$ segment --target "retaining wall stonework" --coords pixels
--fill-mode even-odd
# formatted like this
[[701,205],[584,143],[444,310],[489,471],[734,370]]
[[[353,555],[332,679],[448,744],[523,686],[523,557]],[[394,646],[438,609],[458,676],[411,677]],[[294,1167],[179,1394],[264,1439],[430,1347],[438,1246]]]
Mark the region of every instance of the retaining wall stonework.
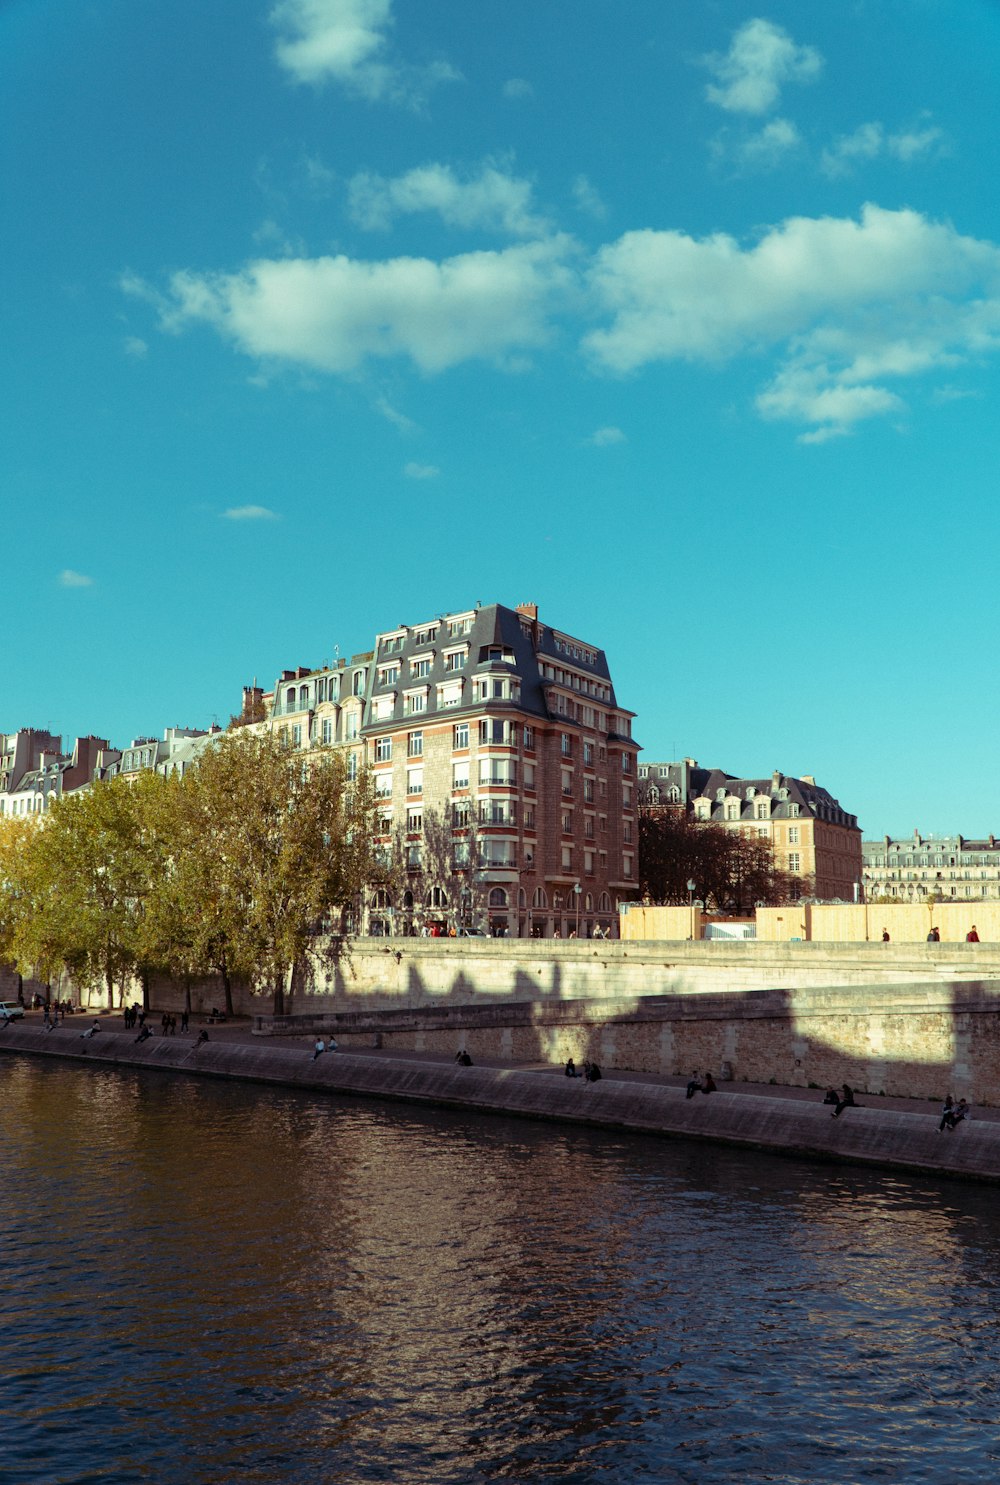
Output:
[[91,1066],[143,1067],[164,1072],[283,1085],[340,1095],[354,1095],[670,1136],[693,1137],[808,1158],[858,1162],[914,1172],[955,1175],[995,1182],[1000,1180],[1000,1123],[974,1120],[951,1135],[939,1135],[936,1116],[859,1107],[835,1122],[822,1104],[720,1091],[711,1097],[687,1101],[681,1088],[607,1080],[593,1085],[537,1072],[400,1061],[347,1054],[328,1055],[313,1062],[308,1049],[265,1042],[250,1044],[210,1042],[198,1047],[182,1039],[153,1039],[137,1046],[131,1033],[102,1032],[88,1041],[63,1026],[55,1034],[13,1024],[0,1034],[0,1053],[84,1062]]

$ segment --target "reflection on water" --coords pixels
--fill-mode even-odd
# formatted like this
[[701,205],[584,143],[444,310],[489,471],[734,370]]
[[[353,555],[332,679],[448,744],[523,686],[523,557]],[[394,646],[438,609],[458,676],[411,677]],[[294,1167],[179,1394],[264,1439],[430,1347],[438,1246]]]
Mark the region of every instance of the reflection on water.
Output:
[[0,1060],[4,1136],[0,1142],[0,1415],[6,1467],[17,1482],[398,1481],[410,1485],[487,1481],[939,1482],[986,1481],[994,1476],[1000,1237],[991,1190],[810,1166],[739,1152],[194,1081]]

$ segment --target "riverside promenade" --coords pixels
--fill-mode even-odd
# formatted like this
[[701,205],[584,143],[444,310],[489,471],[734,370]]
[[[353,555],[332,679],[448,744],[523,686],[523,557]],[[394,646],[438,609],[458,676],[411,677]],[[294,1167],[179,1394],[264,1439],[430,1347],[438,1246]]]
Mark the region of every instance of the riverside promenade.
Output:
[[972,1117],[953,1132],[939,1132],[940,1101],[858,1094],[858,1104],[834,1120],[820,1090],[745,1083],[723,1083],[714,1094],[685,1097],[685,1078],[603,1069],[603,1079],[595,1084],[565,1077],[562,1065],[481,1059],[468,1068],[441,1053],[374,1048],[313,1054],[314,1034],[272,1040],[254,1035],[250,1020],[204,1025],[209,1040],[198,1043],[201,1021],[185,1034],[163,1037],[158,1030],[142,1043],[122,1027],[120,1016],[96,1017],[101,1030],[87,1037],[94,1016],[70,1016],[53,1031],[46,1031],[39,1012],[0,1028],[0,1053],[107,1066],[280,1085],[340,1096],[364,1097],[672,1137],[707,1140],[815,1160],[843,1162],[1000,1183],[1000,1109],[974,1107]]

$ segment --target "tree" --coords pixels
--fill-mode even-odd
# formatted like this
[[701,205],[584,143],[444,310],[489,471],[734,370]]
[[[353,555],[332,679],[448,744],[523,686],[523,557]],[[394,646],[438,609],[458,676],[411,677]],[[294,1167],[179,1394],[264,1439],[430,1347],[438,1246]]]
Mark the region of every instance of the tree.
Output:
[[18,973],[20,990],[21,977],[26,970],[31,971],[35,966],[25,965],[22,960],[23,936],[32,914],[30,855],[39,820],[38,816],[14,817],[0,817],[0,963],[14,964]]
[[25,857],[24,891],[31,910],[20,919],[15,938],[18,960],[50,978],[55,967],[64,967],[80,985],[104,984],[109,1011],[113,1006],[115,983],[122,987],[131,976],[140,975],[148,1001],[148,975],[153,949],[145,920],[149,901],[163,873],[166,845],[153,805],[166,784],[159,775],[147,771],[132,783],[118,776],[57,800],[34,833]]
[[[776,904],[793,900],[809,891],[808,879],[793,877],[777,868],[771,842],[748,831],[728,829],[715,823],[694,821],[684,810],[667,806],[648,806],[639,812],[639,868],[641,890],[657,902],[685,904],[693,897],[727,911],[751,912],[757,903]],[[687,885],[694,882],[693,892]]]
[[206,957],[246,974],[255,988],[271,990],[276,1015],[283,1011],[286,984],[304,964],[319,927],[333,914],[340,925],[346,911],[375,870],[372,841],[373,791],[367,775],[348,782],[343,754],[321,748],[307,755],[289,749],[271,735],[255,736],[237,730],[203,752],[183,783],[188,813],[183,852],[175,869],[181,900],[199,900],[207,905],[203,947]]

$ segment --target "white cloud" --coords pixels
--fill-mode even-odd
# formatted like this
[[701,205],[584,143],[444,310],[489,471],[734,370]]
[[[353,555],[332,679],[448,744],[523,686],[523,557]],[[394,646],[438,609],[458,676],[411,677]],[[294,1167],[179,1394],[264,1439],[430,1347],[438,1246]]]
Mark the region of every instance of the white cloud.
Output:
[[823,65],[821,55],[814,47],[797,45],[784,29],[764,19],[756,18],[748,21],[734,33],[728,53],[724,55],[712,54],[701,59],[716,79],[716,84],[707,84],[706,95],[710,101],[730,112],[760,115],[769,111],[778,101],[782,85],[789,82],[810,82],[818,75]]
[[412,461],[405,464],[403,472],[408,478],[423,480],[436,478],[440,474],[440,470],[437,466],[422,464]]
[[959,234],[950,225],[934,223],[914,211],[888,211],[869,204],[858,220],[791,218],[746,248],[724,233],[699,240],[677,232],[640,231],[627,234],[597,253],[591,277],[595,299],[611,316],[610,326],[592,332],[583,343],[592,358],[609,371],[628,372],[654,361],[675,359],[720,363],[740,355],[778,354],[779,370],[756,404],[763,415],[821,424],[827,437],[865,418],[900,410],[899,397],[879,382],[918,375],[1000,348],[1000,248]]
[[585,174],[580,174],[575,177],[572,186],[572,191],[577,206],[580,210],[597,219],[604,219],[607,215],[607,208],[596,189]]
[[624,433],[618,426],[606,426],[596,429],[585,442],[596,447],[603,447],[612,446],[627,441]]
[[509,100],[519,100],[534,97],[534,88],[530,82],[522,78],[510,78],[503,84],[502,95]]
[[565,262],[571,246],[566,238],[553,238],[547,241],[461,255],[442,261],[407,257],[371,262],[338,257],[254,261],[239,273],[212,275],[184,272],[174,275],[160,314],[165,329],[179,330],[193,323],[207,323],[249,355],[286,361],[333,373],[353,373],[369,358],[409,357],[424,372],[438,372],[467,360],[480,359],[509,364],[512,354],[541,346],[550,338],[550,317],[560,295],[572,282]]
[[407,434],[419,431],[418,426],[413,420],[393,406],[384,395],[380,395],[376,399],[374,404],[376,411],[401,432]]
[[337,82],[353,93],[373,101],[420,103],[431,87],[459,76],[449,64],[440,61],[423,67],[412,66],[393,56],[388,49],[386,35],[393,23],[392,0],[280,0],[271,13],[272,22],[282,35],[275,49],[280,64],[299,82],[310,83]]
[[268,521],[278,519],[276,513],[266,507],[252,504],[228,509],[222,514],[224,519],[236,521],[257,521],[261,520]]
[[462,181],[448,164],[428,163],[392,180],[370,173],[357,174],[349,184],[349,213],[359,225],[370,230],[387,229],[396,215],[436,211],[449,226],[503,231],[519,237],[546,233],[549,224],[531,211],[532,184],[485,162],[477,174]]
[[82,574],[71,569],[64,569],[58,576],[58,582],[60,586],[75,589],[92,587],[93,579],[89,576]]
[[840,136],[821,155],[821,167],[826,174],[833,177],[849,174],[856,164],[887,155],[908,164],[920,156],[942,149],[945,135],[935,126],[927,125],[889,134],[881,122],[869,121],[861,125],[849,134]]
[[763,169],[774,169],[788,153],[802,145],[801,136],[795,124],[784,118],[770,120],[759,132],[750,135],[741,141],[736,152],[741,163],[750,168]]
[[145,359],[148,354],[148,343],[140,337],[129,336],[124,339],[123,348],[125,355],[134,359]]

